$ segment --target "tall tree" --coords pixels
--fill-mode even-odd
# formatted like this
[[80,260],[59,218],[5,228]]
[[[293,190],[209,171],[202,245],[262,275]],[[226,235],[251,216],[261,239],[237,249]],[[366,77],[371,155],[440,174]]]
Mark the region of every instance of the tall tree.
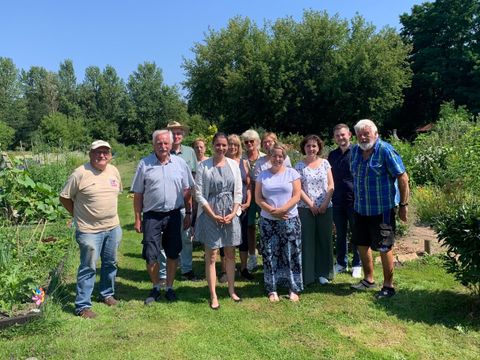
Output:
[[190,112],[197,112],[212,122],[222,118],[221,128],[231,131],[240,131],[255,125],[278,131],[328,133],[336,122],[353,122],[360,117],[373,117],[381,125],[390,115],[391,111],[401,105],[404,88],[409,85],[411,75],[406,59],[409,49],[392,28],[385,28],[378,32],[359,15],[350,22],[329,16],[326,12],[305,11],[302,21],[298,22],[291,18],[280,19],[261,29],[248,19],[233,18],[226,28],[216,32],[211,29],[203,43],[194,45],[195,58],[184,62],[187,78],[185,84],[188,94]]
[[[222,128],[229,130],[229,125],[234,123],[239,127],[247,127],[257,121],[266,117],[264,102],[265,95],[264,90],[265,83],[268,83],[268,67],[264,62],[267,52],[268,36],[266,31],[259,28],[249,19],[237,17],[230,20],[226,29],[222,29],[218,32],[210,29],[203,42],[195,44],[193,50],[196,57],[192,60],[185,60],[183,66],[187,74],[187,78],[184,85],[188,90],[189,112],[200,114],[207,119],[218,123],[220,119],[225,119]],[[263,121],[256,124],[261,125]]]
[[[12,60],[8,58],[0,57],[0,122],[3,122],[5,126],[15,129],[19,129],[25,122],[26,113],[25,102],[23,98],[19,80],[19,72]],[[3,141],[4,145],[7,141]]]
[[59,106],[58,95],[58,79],[57,74],[48,71],[42,67],[32,66],[28,71],[22,70],[21,75],[21,82],[27,109],[27,116],[26,121],[20,130],[20,134],[23,140],[29,140],[34,132],[38,127],[42,118],[57,111]]
[[404,13],[400,18],[403,28],[401,33],[405,40],[411,43],[413,47],[410,59],[411,66],[414,74],[411,88],[406,94],[406,100],[402,115],[404,119],[410,120],[409,125],[411,126],[434,121],[437,117],[442,102],[454,100],[457,105],[466,105],[472,112],[476,113],[480,111],[480,38],[480,2],[476,0],[437,0],[433,2],[414,6],[410,14]]
[[81,111],[78,105],[78,90],[77,81],[72,60],[68,59],[61,63],[58,73],[59,93],[59,111],[64,114],[68,116],[80,116]]
[[101,71],[99,67],[95,66],[90,66],[86,68],[84,81],[82,83],[79,87],[79,104],[85,117],[89,119],[95,119],[99,117],[99,106],[100,88],[102,80],[101,77]]
[[122,124],[122,137],[125,142],[130,143],[140,143],[148,141],[151,135],[159,121],[165,121],[162,116],[164,110],[163,97],[163,78],[162,73],[155,63],[146,62],[137,66],[137,70],[130,75],[127,84],[128,94],[133,107],[128,110]]

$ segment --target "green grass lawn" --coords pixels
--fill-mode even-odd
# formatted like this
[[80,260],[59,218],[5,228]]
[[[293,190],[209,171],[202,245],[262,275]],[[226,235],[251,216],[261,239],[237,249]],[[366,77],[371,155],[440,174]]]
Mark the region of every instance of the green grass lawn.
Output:
[[[0,359],[24,359],[30,357],[43,359],[310,359],[478,359],[480,354],[480,321],[478,317],[478,303],[442,269],[437,257],[409,263],[397,269],[395,275],[398,293],[393,299],[374,300],[374,292],[357,293],[351,290],[349,285],[355,281],[347,274],[339,275],[333,283],[325,286],[313,285],[302,294],[300,303],[294,304],[285,299],[275,304],[269,303],[264,293],[261,272],[256,273],[254,282],[237,281],[238,292],[245,300],[240,304],[229,300],[226,285],[220,285],[219,294],[222,308],[218,311],[209,310],[206,282],[175,282],[179,302],[170,304],[163,300],[148,307],[142,303],[151,288],[141,255],[141,236],[133,231],[133,212],[132,199],[126,192],[121,195],[119,206],[124,233],[120,251],[116,296],[122,301],[113,309],[95,301],[93,309],[99,316],[93,320],[85,320],[74,315],[75,273],[79,255],[72,254],[72,261],[66,273],[64,286],[56,290],[47,304],[44,318],[36,322],[3,330],[0,334]],[[133,172],[131,164],[119,167],[124,177],[124,186],[129,188]],[[194,270],[200,275],[203,271],[202,251],[198,247],[194,257]],[[376,268],[377,279],[381,281],[381,268]]]

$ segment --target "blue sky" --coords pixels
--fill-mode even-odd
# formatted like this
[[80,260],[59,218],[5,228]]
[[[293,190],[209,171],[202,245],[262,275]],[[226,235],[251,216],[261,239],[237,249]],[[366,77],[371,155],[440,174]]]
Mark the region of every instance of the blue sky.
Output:
[[217,30],[226,26],[229,19],[237,15],[246,16],[260,25],[266,21],[288,16],[300,21],[304,9],[325,10],[332,16],[337,13],[342,18],[351,19],[357,12],[379,29],[387,25],[400,29],[399,15],[410,11],[413,5],[425,1],[402,0],[212,0],[95,0],[21,0],[17,1],[4,1],[0,9],[0,56],[11,58],[18,68],[28,69],[32,66],[42,66],[52,71],[58,71],[59,64],[68,58],[73,61],[78,82],[83,81],[85,67],[95,65],[102,69],[107,65],[113,66],[124,80],[144,61],[153,61],[162,69],[165,83],[169,85],[180,84],[184,79],[182,64],[184,58],[192,58],[190,50],[195,42],[201,42],[209,27]]

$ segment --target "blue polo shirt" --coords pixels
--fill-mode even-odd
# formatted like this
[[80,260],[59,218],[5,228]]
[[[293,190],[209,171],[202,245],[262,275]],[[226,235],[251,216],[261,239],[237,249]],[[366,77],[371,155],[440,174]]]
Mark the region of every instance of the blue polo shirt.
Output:
[[367,160],[363,159],[361,148],[357,145],[353,146],[351,158],[351,172],[353,176],[354,192],[354,210],[361,215],[372,216],[381,214],[385,211],[393,208],[397,205],[398,199],[396,196],[398,192],[397,177],[405,172],[405,168],[400,156],[390,144],[379,139],[375,143],[373,152]]
[[328,162],[330,163],[334,182],[334,191],[332,201],[334,207],[341,207],[345,206],[349,207],[353,207],[354,200],[353,185],[353,179],[350,168],[351,158],[351,152],[352,146],[350,145],[345,152],[338,148],[330,152],[328,158]]
[[175,155],[170,155],[169,161],[165,164],[160,163],[154,152],[140,161],[135,174],[132,184],[131,191],[143,194],[143,212],[153,211],[158,212],[166,212],[184,207],[184,190],[193,187],[194,183],[191,172],[186,162],[181,158]]

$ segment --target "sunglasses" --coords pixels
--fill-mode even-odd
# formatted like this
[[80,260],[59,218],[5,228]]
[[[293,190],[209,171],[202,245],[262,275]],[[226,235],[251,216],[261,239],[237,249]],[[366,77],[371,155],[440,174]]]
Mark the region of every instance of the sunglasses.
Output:
[[246,144],[253,143],[251,144],[255,143],[255,140],[245,140],[244,143]]

